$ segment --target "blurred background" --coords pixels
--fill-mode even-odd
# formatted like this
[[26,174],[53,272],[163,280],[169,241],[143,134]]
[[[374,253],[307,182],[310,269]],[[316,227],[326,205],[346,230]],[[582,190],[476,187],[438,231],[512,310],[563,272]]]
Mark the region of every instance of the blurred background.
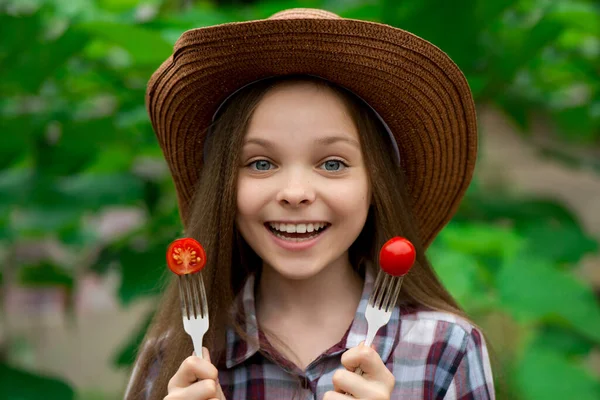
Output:
[[144,108],[144,89],[149,76],[170,53],[174,42],[184,30],[213,24],[262,18],[289,7],[322,7],[344,16],[381,22],[409,30],[433,42],[450,55],[465,72],[478,105],[482,148],[475,180],[456,218],[438,237],[428,253],[445,284],[487,334],[497,363],[495,371],[499,399],[600,399],[600,7],[592,0],[337,0],[333,1],[53,0],[0,0],[0,399],[60,399],[103,400],[122,398],[135,350],[153,312],[166,271],[163,261],[167,244],[182,233],[173,189]]

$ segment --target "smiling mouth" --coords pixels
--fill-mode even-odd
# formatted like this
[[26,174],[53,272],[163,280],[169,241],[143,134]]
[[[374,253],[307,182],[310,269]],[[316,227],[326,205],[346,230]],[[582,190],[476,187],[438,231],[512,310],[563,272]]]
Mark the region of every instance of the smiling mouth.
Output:
[[325,223],[305,224],[301,224],[295,225],[291,224],[269,223],[265,223],[265,227],[275,236],[281,239],[294,242],[308,241],[317,237],[327,230],[331,224],[324,222]]

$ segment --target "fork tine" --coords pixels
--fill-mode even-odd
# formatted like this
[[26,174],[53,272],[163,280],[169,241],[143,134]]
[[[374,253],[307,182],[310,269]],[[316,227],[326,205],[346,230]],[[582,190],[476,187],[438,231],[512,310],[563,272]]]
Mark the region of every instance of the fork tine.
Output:
[[378,289],[381,285],[380,286],[381,281],[383,278],[383,274],[381,270],[380,270],[377,275],[376,280],[374,284],[372,292],[370,296],[369,301],[370,304],[374,304],[376,296]]
[[187,301],[189,312],[189,318],[196,318],[196,312],[195,307],[196,309],[195,302],[193,296],[193,292],[191,287],[190,276],[186,275],[184,287],[185,287],[185,293]]
[[384,274],[384,278],[380,285],[378,289],[378,295],[377,300],[375,304],[376,307],[380,309],[384,306],[384,302],[385,302],[388,295],[388,291],[386,290],[388,286],[390,277],[388,274]]
[[190,301],[190,308],[191,314],[193,318],[196,318],[198,314],[197,309],[197,304],[196,295],[195,291],[194,278],[188,274],[187,276],[186,274],[186,281],[188,293],[188,298]]
[[188,306],[185,295],[185,291],[184,286],[185,286],[184,277],[182,276],[178,276],[179,293],[180,297],[180,301],[182,309],[182,314],[189,319],[190,318]]
[[201,299],[202,317],[207,317],[208,313],[208,304],[207,297],[202,275],[200,275],[199,278],[200,291],[201,295]]
[[402,285],[404,277],[400,276],[401,277],[395,278],[395,287],[393,291],[393,296],[391,297],[391,301],[386,310],[390,310],[396,305]]
[[395,276],[394,278],[390,276],[389,279],[386,279],[386,284],[382,290],[385,294],[385,296],[382,305],[381,303],[381,308],[385,309],[387,311],[389,308],[389,306],[393,292],[393,288],[396,282]]
[[198,317],[203,317],[205,316],[204,311],[204,304],[205,302],[203,297],[202,294],[203,285],[201,280],[202,276],[199,272],[193,276],[196,296],[197,301],[196,303],[197,309],[197,313]]
[[386,298],[384,309],[388,312],[392,310],[398,301],[398,297],[400,294],[400,289],[402,286],[402,280],[405,278],[401,276],[399,277],[394,276],[390,282],[390,286],[387,291],[388,295]]

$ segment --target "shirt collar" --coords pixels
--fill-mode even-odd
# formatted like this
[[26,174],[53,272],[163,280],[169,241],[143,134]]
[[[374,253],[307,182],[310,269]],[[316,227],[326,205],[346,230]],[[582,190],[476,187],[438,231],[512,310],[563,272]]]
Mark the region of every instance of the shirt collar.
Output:
[[[227,368],[231,368],[245,361],[258,352],[259,348],[259,331],[256,318],[255,297],[255,278],[253,274],[248,279],[236,300],[238,315],[243,318],[237,320],[243,321],[241,327],[250,340],[246,341],[232,328],[227,329],[227,341],[226,364]],[[345,343],[340,343],[340,348],[347,349],[358,346],[367,336],[367,325],[365,313],[368,302],[374,283],[373,268],[367,267],[361,298],[353,320],[346,334],[340,339]],[[396,340],[400,321],[400,314],[399,307],[394,307],[389,323],[379,330],[372,344],[385,362],[390,356]]]

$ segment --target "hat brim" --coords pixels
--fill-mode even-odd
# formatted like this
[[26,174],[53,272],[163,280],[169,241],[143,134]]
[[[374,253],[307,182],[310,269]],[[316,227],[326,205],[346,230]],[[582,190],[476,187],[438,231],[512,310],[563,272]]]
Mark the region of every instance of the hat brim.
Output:
[[387,123],[397,142],[410,196],[422,241],[427,246],[453,216],[471,180],[476,160],[477,146],[476,112],[470,89],[463,74],[451,59],[436,46],[408,32],[384,24],[346,19],[293,19],[289,20],[264,20],[220,25],[186,31],[175,44],[173,55],[162,64],[149,81],[146,98],[147,107],[153,127],[172,175],[177,193],[181,218],[185,222],[203,162],[202,151],[206,131],[218,106],[232,93],[246,84],[267,77],[296,74],[308,74],[321,77],[351,90],[371,105]]

